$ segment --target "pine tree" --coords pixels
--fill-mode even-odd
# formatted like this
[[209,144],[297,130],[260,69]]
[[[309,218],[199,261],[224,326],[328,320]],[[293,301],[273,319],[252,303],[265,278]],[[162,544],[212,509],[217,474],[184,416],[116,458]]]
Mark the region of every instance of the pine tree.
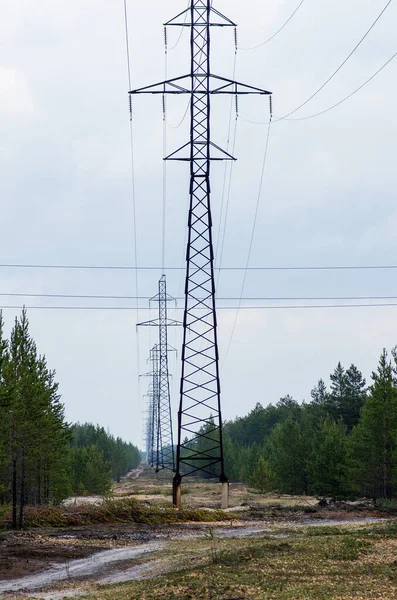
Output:
[[341,421],[337,423],[328,416],[321,424],[320,430],[315,439],[308,463],[308,476],[310,489],[314,494],[323,496],[340,497],[344,495],[346,490],[347,448],[346,432],[345,427]]
[[285,397],[283,397],[277,402],[276,407],[278,414],[278,422],[282,422],[288,419],[299,420],[300,417],[301,407],[297,401],[287,394]]
[[366,382],[361,373],[353,363],[346,371],[346,388],[345,395],[342,406],[342,417],[347,429],[348,434],[352,430],[354,426],[358,424],[361,410],[364,405],[367,395],[366,386]]
[[[9,470],[6,484],[12,501],[12,524],[14,528],[23,526],[24,508],[26,504],[37,504],[63,498],[67,493],[66,481],[67,477],[66,468],[62,467],[68,444],[68,428],[64,422],[63,407],[57,394],[57,385],[54,380],[54,374],[48,370],[44,357],[38,356],[36,346],[30,334],[26,310],[23,310],[21,317],[15,321],[10,340],[9,349],[2,366],[3,388],[9,414],[9,443],[8,450]],[[57,483],[54,488],[53,481]]]
[[320,378],[317,384],[311,391],[312,404],[318,406],[325,406],[328,400],[328,395],[326,386],[323,380]]
[[342,417],[342,408],[343,400],[346,394],[346,376],[344,368],[339,361],[334,371],[330,376],[331,383],[330,387],[330,391],[327,404],[328,412],[335,421]]
[[273,430],[267,444],[268,457],[270,469],[274,473],[275,485],[280,492],[293,494],[297,494],[306,492],[307,485],[306,476],[306,466],[307,458],[306,451],[307,447],[303,438],[300,423],[293,420],[292,416],[282,423],[277,424]]
[[244,482],[249,482],[253,474],[258,462],[262,452],[262,448],[255,441],[252,445],[247,448],[245,452],[244,461],[242,469],[242,477]]
[[262,493],[269,491],[271,491],[273,483],[274,477],[270,469],[268,462],[266,462],[263,456],[260,456],[249,482],[252,487],[259,490]]
[[394,490],[393,482],[396,470],[395,463],[397,448],[397,391],[395,387],[393,369],[385,348],[381,355],[377,371],[372,374],[373,383],[370,387],[370,392],[362,410],[360,422],[353,430],[350,443],[351,473],[357,491],[376,498],[391,498]]
[[238,445],[233,443],[231,437],[226,431],[223,436],[223,447],[225,466],[225,471],[229,480],[234,481],[238,481],[241,475],[242,460],[242,455],[245,450]]
[[361,373],[353,363],[346,371],[339,362],[333,374],[330,375],[331,383],[330,393],[328,397],[328,412],[335,421],[342,420],[346,427],[349,434],[353,428],[359,421],[361,408],[363,407],[366,396],[366,382]]

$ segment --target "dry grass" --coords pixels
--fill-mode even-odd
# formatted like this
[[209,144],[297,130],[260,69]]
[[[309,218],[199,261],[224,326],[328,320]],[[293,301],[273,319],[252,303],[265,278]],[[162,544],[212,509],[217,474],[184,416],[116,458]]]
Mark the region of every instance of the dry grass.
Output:
[[161,559],[173,572],[154,579],[109,586],[93,586],[92,591],[82,598],[101,600],[191,600],[195,599],[242,600],[397,600],[397,568],[396,563],[397,527],[383,524],[376,527],[370,526],[340,531],[336,528],[328,528],[314,533],[309,529],[297,532],[287,539],[272,539],[265,537],[241,540],[231,539],[217,539],[212,535],[205,539],[171,543]]
[[[155,506],[143,505],[133,498],[122,498],[124,499],[107,500],[99,505],[77,505],[58,507],[47,505],[40,507],[27,507],[25,513],[25,528],[72,527],[91,525],[119,523],[137,523],[151,525],[167,524],[185,522],[201,522],[232,521],[234,516],[219,510],[193,509],[186,508],[181,510],[177,510],[171,506]],[[10,526],[11,515],[6,515],[3,520],[3,528]]]
[[[140,501],[148,501],[154,504],[159,503],[172,503],[172,475],[167,472],[161,472],[156,475],[146,469],[139,478],[133,479],[126,478],[113,489],[114,497],[133,497]],[[315,506],[318,502],[317,498],[309,496],[294,496],[271,494],[260,494],[247,488],[244,484],[236,483],[230,483],[230,508],[253,505],[267,509],[274,507],[286,508],[295,507],[307,508]],[[187,508],[219,508],[221,496],[220,485],[217,481],[197,480],[197,478],[185,478],[182,486],[183,506]]]

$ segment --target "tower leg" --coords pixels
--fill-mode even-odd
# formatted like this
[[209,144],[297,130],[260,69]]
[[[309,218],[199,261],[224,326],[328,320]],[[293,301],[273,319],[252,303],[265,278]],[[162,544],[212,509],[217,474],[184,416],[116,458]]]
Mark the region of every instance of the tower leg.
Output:
[[173,480],[173,504],[177,509],[181,508],[181,477],[177,475],[176,474]]
[[228,482],[225,482],[221,483],[221,509],[223,510],[228,508],[229,502],[229,484]]

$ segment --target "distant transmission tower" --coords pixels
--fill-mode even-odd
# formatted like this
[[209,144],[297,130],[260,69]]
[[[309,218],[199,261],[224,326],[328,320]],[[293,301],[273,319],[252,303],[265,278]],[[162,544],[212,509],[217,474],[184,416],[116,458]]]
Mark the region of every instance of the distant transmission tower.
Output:
[[245,95],[252,94],[269,95],[268,91],[210,73],[210,28],[214,26],[221,27],[236,27],[235,23],[211,6],[212,0],[191,0],[189,7],[164,25],[190,27],[190,72],[186,75],[134,90],[129,94],[186,94],[190,96],[190,140],[164,159],[187,161],[190,167],[190,202],[188,222],[187,262],[185,291],[184,330],[182,353],[182,368],[178,422],[178,441],[173,496],[174,505],[181,506],[181,477],[201,472],[209,476],[218,476],[222,484],[222,507],[228,507],[228,483],[224,468],[217,329],[215,298],[214,260],[210,198],[210,165],[213,160],[236,160],[211,140],[211,96],[216,95]]
[[159,377],[158,360],[158,346],[154,345],[150,352],[149,362],[152,367],[151,371],[143,375],[149,378],[148,392],[146,396],[148,399],[148,404],[146,428],[146,447],[147,461],[149,465],[156,468],[156,473],[159,469],[159,462],[160,454],[159,450],[160,442],[159,419],[159,388],[158,381]]
[[172,421],[169,378],[168,357],[169,351],[175,350],[168,345],[168,327],[173,326],[181,326],[182,323],[168,318],[167,313],[167,303],[171,301],[175,303],[175,299],[167,294],[166,285],[166,276],[163,274],[158,284],[158,294],[150,299],[150,303],[154,302],[158,303],[158,318],[150,321],[139,323],[138,326],[153,326],[158,328],[159,334],[159,339],[158,344],[151,350],[151,358],[153,365],[153,374],[156,370],[157,380],[157,398],[155,398],[158,421],[157,426],[157,458],[156,470],[163,469],[169,469],[174,471],[175,467]]

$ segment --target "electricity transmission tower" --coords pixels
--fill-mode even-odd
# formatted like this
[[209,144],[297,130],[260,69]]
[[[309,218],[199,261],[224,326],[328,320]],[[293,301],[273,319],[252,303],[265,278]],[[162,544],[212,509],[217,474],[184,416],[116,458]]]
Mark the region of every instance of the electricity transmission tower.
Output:
[[190,200],[188,222],[188,231],[184,318],[183,323],[182,369],[178,418],[178,440],[173,495],[174,505],[181,506],[181,481],[184,476],[200,472],[210,476],[218,475],[222,485],[222,507],[228,506],[228,483],[224,468],[218,346],[215,298],[214,260],[210,195],[210,169],[212,161],[235,160],[232,156],[213,142],[211,136],[211,98],[216,95],[246,95],[250,94],[269,95],[268,91],[241,83],[212,73],[210,64],[211,52],[210,31],[212,27],[236,27],[235,23],[212,7],[212,0],[191,0],[189,7],[164,25],[187,27],[190,31],[190,73],[131,91],[130,94],[187,94],[190,99],[190,141],[163,159],[189,162],[190,170]]
[[157,449],[156,472],[160,469],[169,469],[174,471],[175,467],[172,421],[169,379],[168,357],[169,351],[175,350],[168,345],[168,327],[183,325],[179,322],[168,318],[167,313],[167,303],[171,301],[175,303],[175,299],[167,294],[166,285],[166,276],[162,275],[158,284],[158,294],[150,299],[150,303],[154,302],[158,303],[158,318],[137,324],[140,326],[153,326],[158,328],[159,334],[159,340],[150,353],[153,366],[153,406],[151,412],[149,408],[149,418],[156,410],[157,423],[154,429],[157,435],[156,442]]
[[156,467],[156,473],[159,469],[159,460],[160,456],[159,449],[160,442],[159,417],[159,413],[158,409],[159,403],[158,366],[158,348],[156,344],[151,350],[149,361],[152,366],[152,370],[144,375],[150,378],[147,395],[148,399],[148,413],[146,427],[146,455],[148,464],[153,467]]

